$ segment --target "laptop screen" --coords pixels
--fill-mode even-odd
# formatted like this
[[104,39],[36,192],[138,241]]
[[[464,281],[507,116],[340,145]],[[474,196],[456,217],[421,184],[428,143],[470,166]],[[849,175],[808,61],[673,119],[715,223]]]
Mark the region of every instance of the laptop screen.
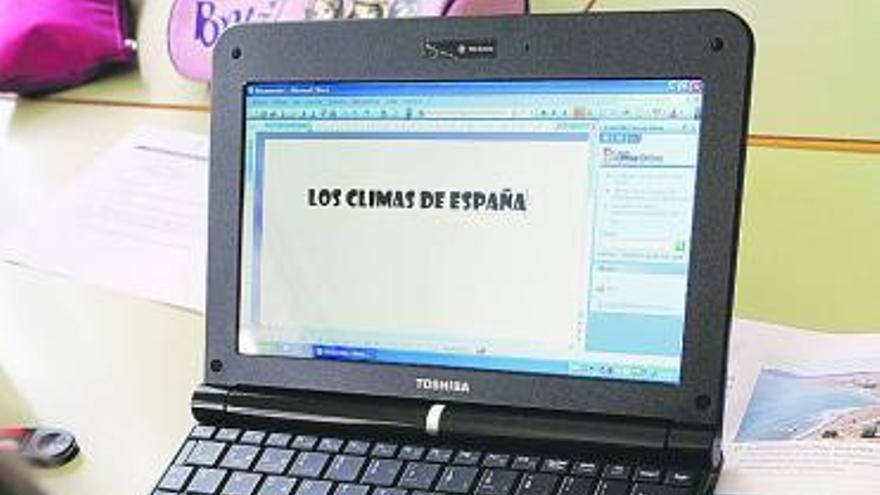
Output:
[[679,384],[702,97],[701,80],[538,80],[524,81],[253,83],[245,87],[245,164],[242,229],[239,353],[251,355],[445,367]]

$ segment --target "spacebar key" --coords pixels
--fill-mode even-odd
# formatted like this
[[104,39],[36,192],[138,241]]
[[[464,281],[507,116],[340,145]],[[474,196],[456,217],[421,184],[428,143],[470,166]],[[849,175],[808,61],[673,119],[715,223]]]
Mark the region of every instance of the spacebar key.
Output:
[[529,473],[524,476],[516,492],[516,495],[552,495],[559,479],[558,475],[543,473]]

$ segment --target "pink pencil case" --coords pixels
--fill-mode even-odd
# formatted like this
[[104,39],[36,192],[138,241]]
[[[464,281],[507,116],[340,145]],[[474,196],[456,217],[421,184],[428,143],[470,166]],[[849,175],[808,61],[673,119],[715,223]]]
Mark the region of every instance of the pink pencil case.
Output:
[[196,81],[208,81],[211,76],[211,50],[224,30],[236,24],[258,22],[367,18],[393,18],[427,16],[462,16],[520,14],[527,11],[527,0],[176,0],[172,8],[168,26],[168,48],[171,59],[177,71],[183,76]]
[[132,63],[134,57],[134,43],[129,40],[128,31],[127,7],[124,0],[28,0],[24,1],[0,0],[0,90],[26,94],[40,93],[76,85],[91,79],[110,67]]

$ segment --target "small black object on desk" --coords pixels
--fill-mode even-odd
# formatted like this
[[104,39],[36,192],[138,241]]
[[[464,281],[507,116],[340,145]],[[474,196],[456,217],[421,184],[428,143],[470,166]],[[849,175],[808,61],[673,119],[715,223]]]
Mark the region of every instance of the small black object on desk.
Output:
[[65,430],[57,428],[21,427],[13,427],[9,428],[0,428],[0,452],[6,451],[16,453],[29,462],[40,467],[56,467],[66,464],[75,458],[79,451],[79,447],[73,434]]

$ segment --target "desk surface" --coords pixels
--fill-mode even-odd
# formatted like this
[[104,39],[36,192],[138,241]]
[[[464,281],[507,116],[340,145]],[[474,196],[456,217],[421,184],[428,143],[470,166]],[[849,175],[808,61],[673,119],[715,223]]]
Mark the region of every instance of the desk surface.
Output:
[[[63,425],[77,433],[84,453],[73,465],[41,475],[51,494],[146,494],[191,423],[187,404],[191,390],[200,381],[204,319],[200,315],[103,290],[74,281],[6,264],[0,264],[0,423],[29,422]],[[749,157],[736,311],[739,316],[826,330],[880,330],[880,307],[874,303],[875,282],[880,276],[880,204],[876,200],[876,184],[880,183],[880,155],[752,148]],[[0,234],[69,184],[105,147],[142,123],[207,133],[207,89],[176,77],[164,54],[164,19],[172,0],[152,0],[139,7],[140,69],[38,101],[0,99]],[[827,126],[765,109],[755,131],[797,135],[802,132],[842,138],[878,135],[876,120],[849,118],[848,114],[828,114]],[[729,2],[759,19],[758,2]],[[598,0],[597,7],[614,8],[615,0]],[[762,37],[758,47],[771,53],[780,47],[766,46]],[[768,105],[766,92],[759,92],[761,109]],[[880,112],[879,105],[864,110],[869,117]],[[554,2],[534,2],[537,11]]]
[[[193,313],[92,287],[59,277],[0,262],[0,424],[35,423],[64,426],[76,434],[84,452],[77,462],[63,469],[45,473],[44,483],[51,494],[146,494],[191,423],[188,407],[190,393],[200,380],[204,317]],[[100,151],[141,123],[207,133],[208,114],[32,102],[21,102],[9,117],[10,101],[0,102],[0,141],[0,232],[53,196],[78,174]]]

